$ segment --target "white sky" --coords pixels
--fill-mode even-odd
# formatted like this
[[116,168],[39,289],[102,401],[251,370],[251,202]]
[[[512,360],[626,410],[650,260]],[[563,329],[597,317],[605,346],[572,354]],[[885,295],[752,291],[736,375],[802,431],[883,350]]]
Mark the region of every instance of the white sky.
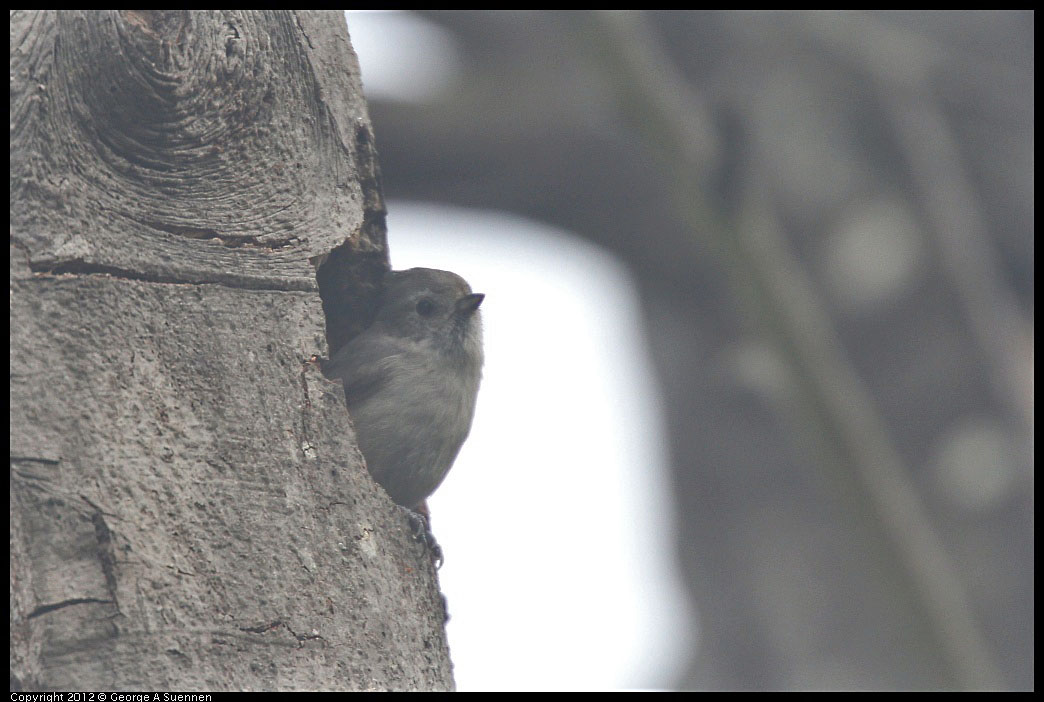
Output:
[[[671,685],[697,632],[675,574],[672,518],[664,451],[665,441],[651,366],[641,338],[634,289],[626,270],[608,253],[568,233],[508,214],[390,201],[387,223],[393,268],[421,266],[456,271],[487,296],[483,304],[486,362],[473,431],[443,486],[430,500],[433,529],[447,556],[439,578],[452,615],[448,627],[455,678],[459,690],[614,689]],[[424,100],[402,77],[428,71],[424,91],[450,82],[435,80],[432,67],[451,66],[452,41],[420,19],[400,13],[348,13],[349,31],[361,62],[366,94]]]

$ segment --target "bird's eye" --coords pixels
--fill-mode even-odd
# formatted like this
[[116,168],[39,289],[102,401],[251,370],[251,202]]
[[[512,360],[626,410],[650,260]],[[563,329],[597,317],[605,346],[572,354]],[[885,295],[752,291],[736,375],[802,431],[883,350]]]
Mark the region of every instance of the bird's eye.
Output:
[[417,303],[416,308],[417,313],[423,317],[428,317],[435,311],[435,303],[430,298],[424,298]]

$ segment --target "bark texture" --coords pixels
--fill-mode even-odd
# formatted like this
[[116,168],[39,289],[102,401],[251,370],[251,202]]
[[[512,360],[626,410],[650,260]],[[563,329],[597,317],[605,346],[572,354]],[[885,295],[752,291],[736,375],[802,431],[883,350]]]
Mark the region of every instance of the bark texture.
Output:
[[376,155],[354,55],[341,12],[16,12],[11,15],[11,520],[11,689],[444,689],[453,687],[441,598],[427,552],[411,537],[404,517],[366,473],[338,384],[327,382],[309,359],[339,345],[366,321],[369,294],[387,259]]

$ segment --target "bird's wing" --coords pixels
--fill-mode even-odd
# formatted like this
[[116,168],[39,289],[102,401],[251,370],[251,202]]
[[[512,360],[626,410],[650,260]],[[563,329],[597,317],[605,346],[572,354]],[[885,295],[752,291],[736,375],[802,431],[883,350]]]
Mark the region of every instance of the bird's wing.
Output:
[[349,407],[362,402],[380,391],[381,389],[395,373],[395,367],[400,359],[402,350],[388,337],[374,337],[363,334],[344,346],[328,361],[323,363],[322,370],[326,377],[341,379],[344,384],[346,397]]

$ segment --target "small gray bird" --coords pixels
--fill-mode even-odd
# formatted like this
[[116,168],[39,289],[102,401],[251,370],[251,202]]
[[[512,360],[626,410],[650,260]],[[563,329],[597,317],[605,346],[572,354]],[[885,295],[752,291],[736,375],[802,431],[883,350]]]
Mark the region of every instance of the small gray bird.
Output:
[[479,307],[485,295],[472,292],[467,282],[454,273],[422,267],[386,273],[374,323],[344,346],[322,367],[326,377],[342,379],[358,443],[373,477],[398,504],[415,510],[440,485],[455,459],[471,428],[483,361],[482,334]]

